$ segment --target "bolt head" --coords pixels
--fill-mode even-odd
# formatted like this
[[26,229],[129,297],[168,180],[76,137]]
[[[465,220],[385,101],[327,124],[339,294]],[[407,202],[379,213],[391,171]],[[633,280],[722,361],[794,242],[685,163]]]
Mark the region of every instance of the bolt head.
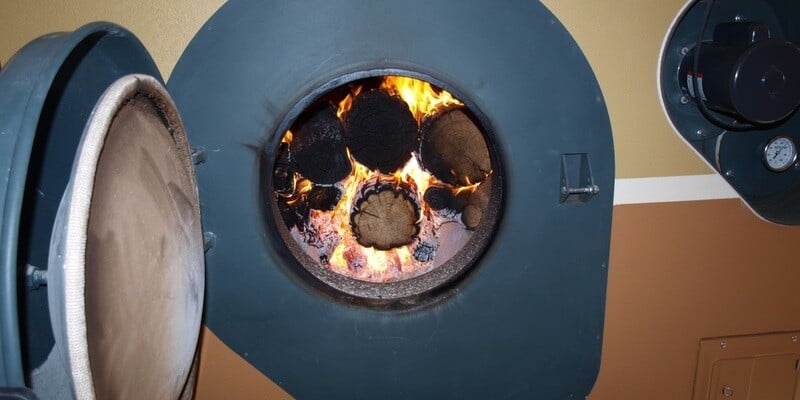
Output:
[[686,96],[681,96],[680,100],[681,104],[688,104],[689,102],[689,98]]
[[720,341],[720,345],[722,348],[726,348],[727,347],[727,343],[723,341],[721,343]]
[[722,393],[724,397],[733,397],[735,393],[735,392],[734,388],[727,386],[726,386],[722,389]]
[[680,50],[681,55],[687,55],[689,52],[689,48],[687,47],[682,47]]

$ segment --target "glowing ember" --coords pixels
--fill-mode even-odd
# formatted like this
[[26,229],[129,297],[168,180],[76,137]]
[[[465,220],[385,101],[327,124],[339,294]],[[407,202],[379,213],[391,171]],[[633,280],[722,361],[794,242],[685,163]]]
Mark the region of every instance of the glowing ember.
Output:
[[[438,233],[443,224],[458,224],[461,233],[457,239],[459,250],[472,234],[460,225],[459,214],[449,210],[433,211],[423,199],[426,190],[433,184],[452,188],[453,196],[475,191],[481,182],[459,187],[447,185],[438,180],[422,167],[417,152],[413,153],[408,162],[392,174],[382,174],[378,170],[372,171],[354,159],[348,148],[347,155],[353,172],[334,186],[341,190],[341,198],[331,211],[310,209],[303,229],[292,229],[291,234],[310,256],[335,272],[357,279],[373,282],[390,282],[411,278],[425,273],[448,261],[436,255],[443,241]],[[420,210],[420,232],[410,244],[384,251],[366,247],[359,244],[351,228],[351,213],[362,189],[377,181],[392,181],[403,185],[413,191]],[[370,90],[381,90],[400,97],[407,103],[418,124],[427,118],[448,107],[464,105],[448,92],[434,87],[427,82],[407,77],[385,76],[379,87]],[[293,193],[282,196],[288,205],[293,207],[305,200],[307,194],[314,189],[314,184],[297,173],[293,182]],[[336,117],[343,122],[357,95],[366,89],[362,86],[355,86],[344,98],[335,102],[337,106]],[[281,142],[291,145],[293,134],[287,130]],[[441,253],[450,255],[455,254],[451,249]],[[449,244],[456,239],[447,239]]]
[[[383,176],[379,172],[371,171],[359,163],[352,160],[355,172],[343,181],[343,195],[335,210],[325,213],[312,210],[311,221],[319,218],[319,214],[331,214],[330,222],[334,226],[341,239],[332,252],[328,262],[335,271],[356,277],[363,280],[376,281],[395,280],[409,277],[404,271],[405,267],[413,263],[413,258],[409,246],[383,251],[361,246],[356,240],[350,228],[350,213],[358,193],[364,184]],[[396,173],[393,178],[406,183],[412,188],[416,188],[417,198],[421,199],[430,182],[434,179],[419,166],[416,157],[412,157],[405,167]],[[422,224],[430,220],[430,209],[422,203]]]

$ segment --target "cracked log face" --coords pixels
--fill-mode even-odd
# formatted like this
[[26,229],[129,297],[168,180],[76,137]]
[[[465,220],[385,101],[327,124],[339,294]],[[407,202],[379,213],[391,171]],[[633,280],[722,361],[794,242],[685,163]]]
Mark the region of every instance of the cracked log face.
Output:
[[467,186],[482,182],[491,172],[491,161],[488,147],[480,129],[467,113],[464,107],[454,107],[432,117],[423,124],[421,131],[422,141],[420,149],[422,163],[434,176],[444,182],[456,186]]
[[397,185],[393,183],[379,183],[364,188],[351,214],[351,226],[358,243],[366,247],[373,247],[380,250],[387,250],[410,244],[419,232],[420,209],[415,200],[411,195],[411,191],[403,185]]

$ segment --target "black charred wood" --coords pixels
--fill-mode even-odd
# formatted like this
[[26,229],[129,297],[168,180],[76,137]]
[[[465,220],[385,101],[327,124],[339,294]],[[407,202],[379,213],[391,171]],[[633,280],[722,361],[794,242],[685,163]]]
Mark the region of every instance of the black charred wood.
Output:
[[289,204],[288,199],[278,196],[277,196],[276,201],[280,213],[288,229],[291,229],[296,226],[300,232],[305,231],[306,225],[310,215],[310,210],[307,204],[302,199]]
[[438,211],[438,210],[449,209],[461,212],[465,206],[466,196],[456,195],[453,192],[451,188],[446,186],[432,185],[426,191],[424,195],[424,200],[431,209]]
[[454,197],[451,191],[444,187],[436,186],[430,186],[426,191],[424,195],[424,201],[434,210],[440,210],[448,208]]
[[428,262],[433,260],[435,256],[437,248],[435,244],[431,242],[427,241],[421,241],[413,248],[413,255],[416,260],[420,262]]
[[289,147],[286,143],[281,143],[278,149],[275,166],[273,172],[273,188],[277,193],[285,195],[291,194],[294,190],[294,180],[296,168],[291,159]]
[[420,158],[423,166],[441,181],[456,186],[465,186],[483,181],[491,171],[491,163],[488,146],[480,128],[467,113],[465,107],[454,107],[435,115],[424,121],[421,130]]
[[327,211],[334,210],[342,197],[342,192],[337,186],[321,186],[315,185],[307,195],[308,206],[312,209]]
[[417,123],[407,104],[400,98],[379,90],[373,90],[362,93],[355,97],[353,104],[345,119],[345,141],[355,159],[372,170],[377,169],[386,174],[394,172],[408,161],[418,144],[418,128]]
[[294,133],[290,149],[294,160],[302,176],[315,183],[324,184],[332,184],[342,180],[351,173],[352,167],[347,156],[347,151],[343,135],[343,128],[341,122],[337,117],[335,107],[329,105],[316,111],[306,120],[300,121],[300,125]]

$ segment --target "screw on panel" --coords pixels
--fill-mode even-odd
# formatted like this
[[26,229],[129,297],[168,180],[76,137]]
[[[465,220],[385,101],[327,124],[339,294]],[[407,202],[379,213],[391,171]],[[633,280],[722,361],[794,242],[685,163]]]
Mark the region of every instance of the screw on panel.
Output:
[[191,157],[193,164],[198,165],[205,162],[206,158],[206,152],[205,148],[201,147],[193,147],[191,151],[192,151]]
[[720,344],[721,348],[725,348],[727,347],[727,343],[724,341],[720,342]]
[[26,286],[32,290],[38,290],[42,286],[47,286],[47,270],[41,269],[35,266],[27,265],[26,268],[26,274],[25,278]]
[[684,56],[688,54],[689,52],[689,48],[687,47],[682,47],[680,50],[680,54]]
[[722,393],[724,397],[733,397],[735,394],[735,389],[731,387],[727,386],[726,386],[722,388]]
[[733,178],[735,177],[735,173],[731,170],[729,170],[725,172],[724,175],[729,178]]
[[792,342],[796,342],[798,341],[798,337],[797,335],[793,335],[791,338]]
[[737,14],[734,18],[734,20],[738,22],[741,21],[745,20],[745,17],[743,15]]
[[204,232],[203,234],[203,238],[204,252],[208,252],[209,250],[215,246],[216,240],[216,235],[212,232]]
[[681,104],[688,104],[689,102],[689,98],[686,96],[681,96],[680,100]]
[[702,136],[704,135],[704,131],[702,129],[698,129],[697,131],[696,129],[696,135],[698,136]]

